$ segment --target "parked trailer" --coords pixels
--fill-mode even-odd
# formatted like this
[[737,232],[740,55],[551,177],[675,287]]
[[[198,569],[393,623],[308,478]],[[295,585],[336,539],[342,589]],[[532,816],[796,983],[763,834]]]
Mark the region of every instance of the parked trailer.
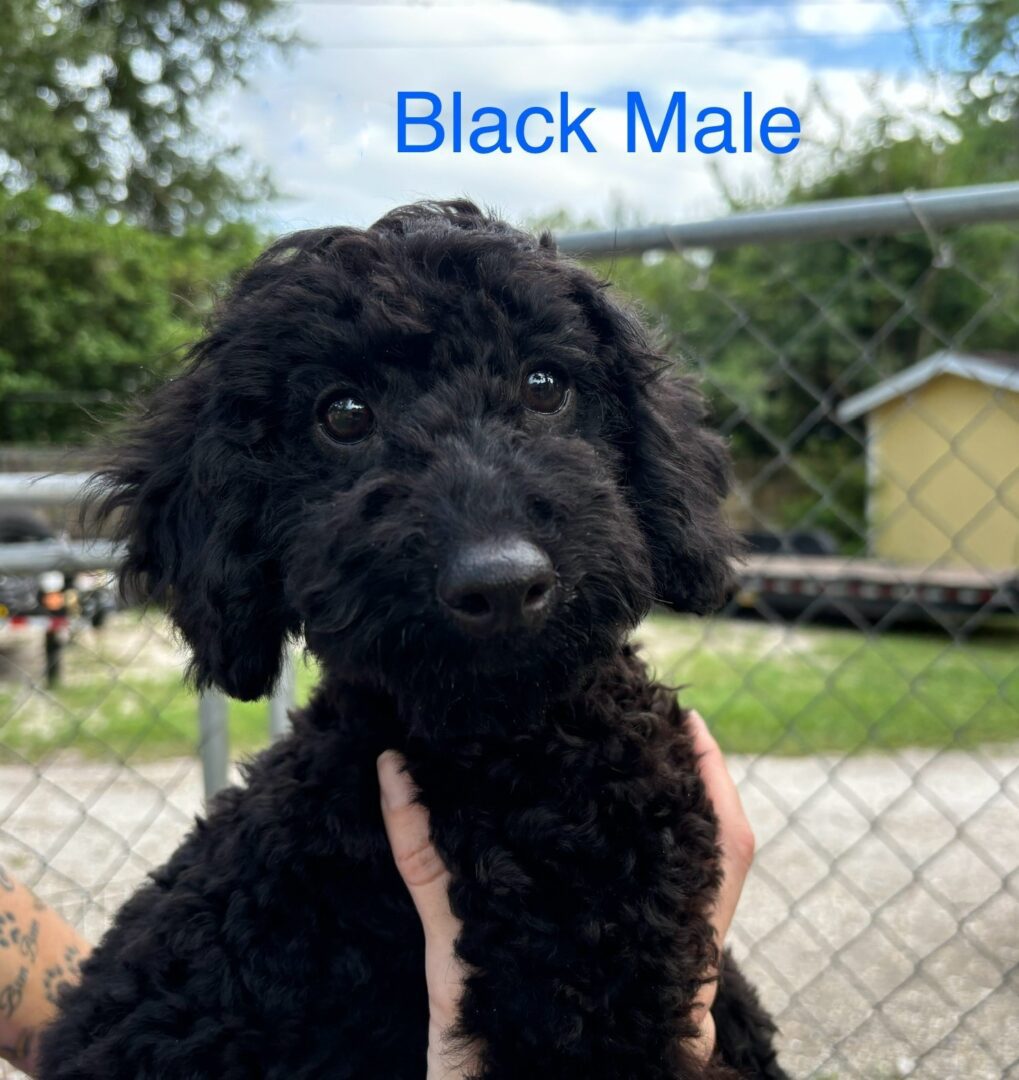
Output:
[[1019,573],[1015,570],[991,572],[962,567],[907,567],[867,558],[821,556],[751,555],[741,564],[739,589],[735,602],[740,609],[770,611],[789,618],[809,612],[810,616],[847,618],[855,622],[979,620],[993,614],[1019,615]]

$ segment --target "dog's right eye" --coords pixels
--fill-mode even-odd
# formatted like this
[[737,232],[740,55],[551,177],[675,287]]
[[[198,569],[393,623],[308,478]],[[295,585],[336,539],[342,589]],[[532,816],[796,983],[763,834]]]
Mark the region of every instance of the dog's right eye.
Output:
[[364,439],[374,429],[374,416],[369,406],[357,398],[349,395],[341,395],[334,398],[330,397],[325,398],[320,409],[320,423],[329,437],[338,442],[351,443]]
[[521,391],[521,399],[526,407],[532,411],[547,414],[559,412],[565,405],[569,395],[569,381],[555,370],[533,370],[525,379]]

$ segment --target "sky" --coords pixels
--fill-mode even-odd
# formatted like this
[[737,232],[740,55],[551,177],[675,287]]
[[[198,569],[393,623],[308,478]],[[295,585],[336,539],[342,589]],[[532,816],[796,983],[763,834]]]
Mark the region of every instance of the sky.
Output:
[[[724,187],[765,198],[781,189],[797,171],[817,169],[840,124],[849,125],[840,140],[851,139],[878,110],[913,118],[946,92],[918,62],[896,0],[748,0],[648,4],[637,0],[472,0],[373,0],[296,0],[285,15],[305,45],[260,63],[248,84],[215,103],[210,122],[238,141],[253,158],[268,165],[283,196],[264,216],[275,231],[338,223],[367,224],[395,205],[417,199],[466,195],[520,222],[567,210],[575,221],[690,220],[724,210]],[[568,153],[453,154],[448,145],[428,155],[397,152],[397,92],[428,91],[440,95],[447,115],[454,90],[462,91],[465,111],[494,105],[514,114],[528,105],[557,109],[561,91],[568,91],[573,112],[592,105],[597,110],[585,126],[599,152],[587,155],[576,146]],[[686,90],[692,111],[717,105],[738,112],[744,91],[752,91],[759,109],[788,106],[802,115],[803,141],[793,153],[779,158],[762,151],[731,155],[625,152],[626,92],[639,91],[649,107],[663,110],[675,90]],[[947,38],[942,0],[911,0],[928,64]]]

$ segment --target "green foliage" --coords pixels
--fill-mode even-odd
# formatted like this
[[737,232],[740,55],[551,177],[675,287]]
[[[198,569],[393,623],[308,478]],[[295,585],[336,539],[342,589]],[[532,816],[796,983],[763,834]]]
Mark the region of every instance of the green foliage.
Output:
[[[669,345],[701,372],[717,421],[732,437],[734,452],[744,462],[762,462],[758,486],[792,478],[794,494],[765,521],[772,528],[825,526],[853,552],[863,541],[862,422],[847,429],[834,417],[837,403],[943,348],[1019,351],[1019,234],[1013,225],[969,226],[934,235],[919,218],[914,233],[858,241],[745,246],[731,251],[669,254],[660,259],[623,259],[604,264],[600,270],[625,292],[639,299],[663,329]],[[878,122],[858,151],[830,150],[838,165],[820,179],[794,179],[782,200],[794,203],[1010,180],[1019,175],[1019,0],[959,0],[952,7],[959,20],[961,107],[941,117],[941,129],[955,134],[901,137],[888,122]]]
[[1019,0],[952,0],[950,8],[953,20],[961,27],[960,42],[965,60],[963,99],[965,112],[970,117],[1000,121],[1011,118],[1013,122],[1012,134],[1014,139],[1017,108],[1019,104]]
[[9,193],[37,183],[64,198],[69,207],[89,211],[110,208],[129,219],[159,229],[182,229],[189,222],[219,220],[237,204],[266,194],[266,179],[235,149],[210,136],[199,111],[210,95],[243,78],[253,58],[268,43],[282,44],[285,36],[274,26],[279,0],[6,0],[0,20],[0,182]]
[[693,359],[701,369],[716,407],[716,419],[730,429],[743,450],[757,454],[810,450],[813,443],[841,439],[845,432],[833,415],[838,401],[950,344],[969,349],[1019,349],[1019,323],[1015,318],[1019,297],[1019,243],[1012,227],[972,226],[930,241],[924,232],[849,244],[834,242],[743,247],[702,257],[668,257],[657,263],[628,258],[601,268],[621,289],[639,298],[663,327],[673,346]]
[[42,191],[34,190],[14,196],[0,196],[0,373],[0,437],[3,441],[48,442],[76,441],[98,421],[121,408],[127,398],[153,376],[165,374],[179,361],[179,346],[195,335],[212,298],[212,288],[255,255],[261,242],[250,225],[230,224],[211,235],[195,227],[178,237],[157,234],[123,223],[113,225],[82,215],[70,216],[50,208]]
[[600,268],[621,290],[637,298],[664,330],[667,346],[698,372],[713,408],[713,419],[730,437],[737,460],[760,463],[749,491],[760,513],[760,490],[775,482],[793,481],[793,496],[758,523],[772,528],[827,527],[849,552],[858,551],[864,539],[863,421],[846,428],[835,416],[838,403],[945,347],[973,350],[1019,350],[1019,235],[1012,226],[985,225],[962,228],[931,239],[922,232],[845,244],[837,242],[742,247],[729,251],[667,256],[661,260],[622,259]]

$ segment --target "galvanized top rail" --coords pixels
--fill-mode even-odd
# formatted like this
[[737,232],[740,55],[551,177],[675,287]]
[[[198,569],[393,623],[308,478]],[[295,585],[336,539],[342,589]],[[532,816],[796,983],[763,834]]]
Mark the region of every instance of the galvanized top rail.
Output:
[[830,239],[847,239],[912,231],[924,231],[956,225],[1019,219],[1019,182],[1002,183],[888,195],[821,201],[767,211],[737,213],[709,221],[565,234],[556,237],[561,252],[581,256],[640,253],[651,250],[707,249],[722,250],[743,245]]
[[[124,559],[122,546],[99,539],[84,542],[61,538],[0,545],[0,575],[34,574],[50,570],[59,570],[70,573],[82,570],[113,569]],[[78,502],[85,496],[91,473],[50,474],[28,473],[1,473],[0,478],[0,511],[5,506],[60,506]]]
[[76,502],[83,498],[91,473],[48,474],[28,473],[0,473],[0,505],[63,505]]
[[38,574],[50,570],[59,570],[66,573],[83,571],[116,569],[123,560],[125,552],[121,545],[105,540],[95,540],[84,542],[61,539],[13,544],[0,544],[0,575]]

